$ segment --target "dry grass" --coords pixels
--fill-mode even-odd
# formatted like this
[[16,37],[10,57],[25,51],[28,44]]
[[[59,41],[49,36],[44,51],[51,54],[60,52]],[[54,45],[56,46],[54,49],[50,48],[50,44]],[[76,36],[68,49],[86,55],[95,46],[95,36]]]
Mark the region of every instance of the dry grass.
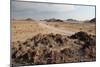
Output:
[[82,31],[86,32],[90,34],[94,34],[95,36],[96,27],[95,23],[65,23],[61,22],[63,23],[54,22],[56,23],[52,22],[48,22],[50,23],[45,23],[51,26],[53,26],[61,29],[74,31],[79,32],[77,31]]
[[[19,40],[24,41],[28,38],[30,38],[35,35],[39,33],[45,34],[52,33],[58,33],[60,32],[54,29],[55,28],[59,30],[64,30],[66,32],[67,31],[71,32],[70,31],[74,32],[83,31],[88,33],[91,34],[95,35],[95,24],[91,23],[93,24],[89,23],[65,23],[61,22],[63,23],[59,22],[61,23],[53,22],[47,22],[49,23],[42,22],[42,24],[38,24],[41,22],[39,21],[12,21],[11,24],[12,38],[13,41],[18,41]],[[48,25],[49,27],[50,28],[47,27]],[[52,28],[53,26],[53,30]]]

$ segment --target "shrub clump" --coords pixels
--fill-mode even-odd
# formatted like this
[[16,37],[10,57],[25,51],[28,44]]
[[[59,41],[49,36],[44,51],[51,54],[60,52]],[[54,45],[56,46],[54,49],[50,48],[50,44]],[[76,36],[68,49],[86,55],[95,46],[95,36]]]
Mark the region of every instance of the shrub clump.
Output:
[[78,32],[74,34],[70,36],[69,36],[58,34],[52,34],[54,33],[46,34],[41,34],[41,33],[36,35],[29,39],[28,39],[24,42],[19,41],[15,42],[13,42],[11,48],[12,46],[12,53],[11,51],[12,55],[11,53],[12,56],[12,60],[13,64],[45,64],[60,63],[71,62],[88,61],[95,60],[96,56],[96,51],[95,36],[93,35],[88,35],[87,33],[83,32]]

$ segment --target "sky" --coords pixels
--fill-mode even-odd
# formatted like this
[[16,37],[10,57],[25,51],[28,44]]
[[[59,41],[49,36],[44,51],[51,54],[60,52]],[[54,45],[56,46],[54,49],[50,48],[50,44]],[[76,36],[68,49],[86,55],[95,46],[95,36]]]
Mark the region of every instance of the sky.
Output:
[[84,20],[89,20],[95,17],[95,6],[88,6],[84,5],[86,6],[82,5],[73,5],[69,4],[71,5],[67,4],[58,4],[44,3],[38,3],[30,2],[26,2],[12,1],[11,4],[11,18],[14,19],[25,19],[27,18],[38,19],[40,20],[53,18],[65,20],[69,19]]

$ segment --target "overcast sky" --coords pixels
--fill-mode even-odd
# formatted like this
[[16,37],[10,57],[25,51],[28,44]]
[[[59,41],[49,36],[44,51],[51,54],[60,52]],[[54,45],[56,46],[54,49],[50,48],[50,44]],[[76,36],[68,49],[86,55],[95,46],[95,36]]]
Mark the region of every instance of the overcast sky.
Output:
[[41,3],[26,2],[24,2],[12,1],[11,6],[11,18],[18,19],[32,18],[33,19],[45,19],[54,18],[66,20],[66,19],[70,19],[83,20],[87,20],[91,19],[95,17],[95,7],[93,6],[89,6],[75,5],[56,4]]

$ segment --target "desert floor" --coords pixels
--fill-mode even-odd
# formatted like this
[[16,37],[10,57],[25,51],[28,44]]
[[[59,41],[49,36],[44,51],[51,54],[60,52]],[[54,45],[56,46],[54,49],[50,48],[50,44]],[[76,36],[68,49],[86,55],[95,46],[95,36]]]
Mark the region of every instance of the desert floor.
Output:
[[96,33],[95,34],[96,28],[96,27],[95,23],[73,23],[59,22],[52,22],[38,21],[28,21],[18,20],[14,20],[16,21],[11,21],[11,31],[12,41],[19,41],[17,40],[22,41],[24,41],[29,38],[30,38],[39,33],[44,34],[52,33],[57,34],[55,33],[66,35],[71,35],[77,32],[82,31],[87,32],[87,33],[95,35]]

